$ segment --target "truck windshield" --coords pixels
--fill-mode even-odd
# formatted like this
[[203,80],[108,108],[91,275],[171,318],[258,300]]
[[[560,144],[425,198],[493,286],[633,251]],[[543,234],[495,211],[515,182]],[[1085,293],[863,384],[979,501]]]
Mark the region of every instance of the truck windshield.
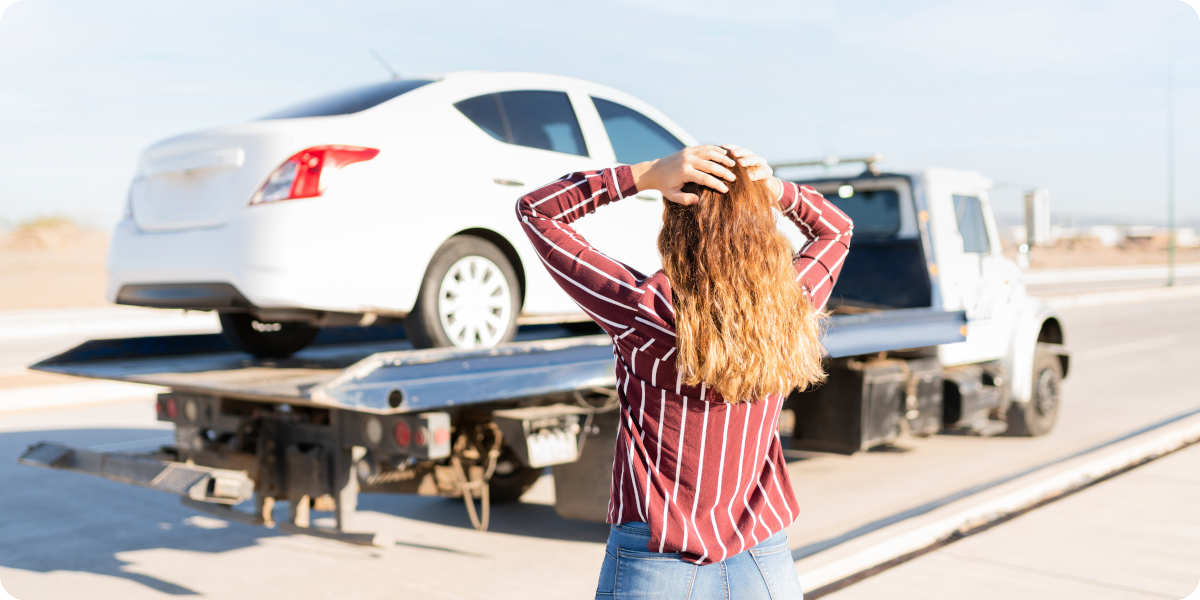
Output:
[[851,188],[841,193],[832,194],[827,197],[853,220],[855,237],[861,239],[865,237],[876,238],[883,238],[895,236],[899,232],[901,224],[900,209],[900,197],[897,191],[893,189],[864,190]]
[[432,82],[426,79],[413,79],[409,80],[396,80],[350,88],[307,100],[276,111],[259,118],[265,120],[340,115],[355,113],[368,109]]

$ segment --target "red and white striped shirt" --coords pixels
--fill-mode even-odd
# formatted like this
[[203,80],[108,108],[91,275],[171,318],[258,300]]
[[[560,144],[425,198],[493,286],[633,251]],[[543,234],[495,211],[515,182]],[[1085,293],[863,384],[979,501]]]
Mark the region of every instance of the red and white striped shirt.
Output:
[[[699,564],[718,562],[753,546],[791,523],[800,511],[785,464],[776,423],[784,397],[776,393],[751,402],[727,403],[704,386],[682,386],[673,357],[676,350],[670,283],[661,270],[647,277],[596,250],[569,224],[602,206],[637,193],[630,167],[618,167],[570,174],[520,198],[516,214],[547,269],[564,290],[613,338],[620,412],[607,522],[647,521],[651,534],[650,551],[680,553],[683,558]],[[848,252],[852,223],[848,217],[813,189],[785,182],[779,209],[804,231],[809,240],[794,260],[797,281],[807,289],[815,306],[824,307]]]

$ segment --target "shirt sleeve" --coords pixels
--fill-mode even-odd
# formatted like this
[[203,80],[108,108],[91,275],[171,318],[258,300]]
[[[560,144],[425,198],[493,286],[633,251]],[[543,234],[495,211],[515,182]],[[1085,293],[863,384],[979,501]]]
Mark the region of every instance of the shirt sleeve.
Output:
[[594,247],[572,227],[571,223],[605,205],[637,193],[630,166],[619,166],[600,170],[573,173],[521,197],[516,206],[517,217],[544,265],[554,279],[580,307],[611,335],[621,333],[632,325],[639,303],[644,295],[642,285],[644,277],[628,266],[606,255]]
[[823,308],[828,301],[849,250],[853,227],[853,222],[848,216],[811,187],[798,185],[789,181],[783,181],[783,191],[779,200],[779,206],[784,215],[796,224],[808,239],[793,261],[797,281],[807,290],[813,305],[819,309]]

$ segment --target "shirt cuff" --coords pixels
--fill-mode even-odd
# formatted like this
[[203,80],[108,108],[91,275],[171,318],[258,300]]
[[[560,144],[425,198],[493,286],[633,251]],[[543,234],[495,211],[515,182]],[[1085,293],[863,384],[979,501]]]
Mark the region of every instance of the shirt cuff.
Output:
[[795,209],[799,200],[799,186],[792,181],[781,180],[782,185],[780,194],[776,201],[777,205],[782,212],[787,213]]
[[612,201],[614,201],[634,195],[638,192],[632,172],[632,168],[627,165],[622,165],[605,170],[605,184],[609,190]]

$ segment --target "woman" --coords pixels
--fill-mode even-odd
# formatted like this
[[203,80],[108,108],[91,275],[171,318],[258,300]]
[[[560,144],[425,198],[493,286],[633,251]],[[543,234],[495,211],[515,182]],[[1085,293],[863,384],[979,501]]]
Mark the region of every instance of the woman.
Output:
[[[656,161],[568,175],[519,199],[517,216],[550,274],[613,339],[620,411],[607,521],[612,524],[596,598],[801,598],[800,590],[784,530],[799,513],[775,426],[782,402],[793,388],[804,388],[822,379],[819,319],[848,251],[852,224],[847,216],[812,189],[776,179],[762,158],[737,147],[695,146]],[[644,188],[664,192],[664,221],[658,242],[664,268],[648,277],[594,249],[570,224],[606,204],[630,197]],[[810,240],[796,256],[774,222],[776,208],[793,221]]]

